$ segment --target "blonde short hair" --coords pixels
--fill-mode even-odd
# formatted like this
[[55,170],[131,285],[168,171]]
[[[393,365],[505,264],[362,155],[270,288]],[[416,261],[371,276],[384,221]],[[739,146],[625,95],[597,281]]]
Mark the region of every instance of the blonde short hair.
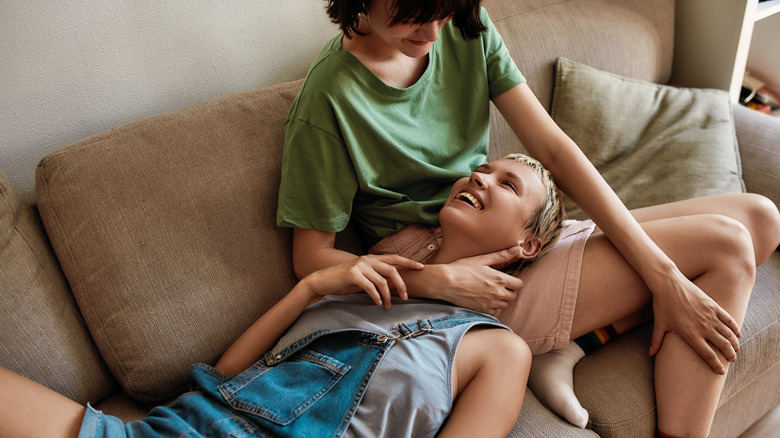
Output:
[[530,230],[535,236],[541,239],[542,244],[537,254],[532,259],[522,259],[506,268],[514,273],[522,271],[535,260],[549,251],[559,240],[565,217],[565,212],[559,191],[549,171],[543,167],[540,162],[524,154],[515,153],[507,155],[503,159],[510,159],[526,165],[533,169],[539,176],[546,191],[544,200],[541,204],[529,217],[523,228]]

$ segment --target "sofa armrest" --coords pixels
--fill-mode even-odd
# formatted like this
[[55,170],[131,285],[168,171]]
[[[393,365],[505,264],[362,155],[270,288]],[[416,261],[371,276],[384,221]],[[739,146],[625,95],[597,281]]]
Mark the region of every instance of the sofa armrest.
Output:
[[780,119],[774,118],[735,104],[734,109],[734,114],[737,138],[739,146],[744,179],[747,191],[764,195],[774,201],[776,205],[780,205],[780,153]]

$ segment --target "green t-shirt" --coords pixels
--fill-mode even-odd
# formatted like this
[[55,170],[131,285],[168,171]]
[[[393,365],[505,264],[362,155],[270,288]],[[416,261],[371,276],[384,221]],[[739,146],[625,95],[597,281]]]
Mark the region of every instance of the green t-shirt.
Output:
[[483,7],[482,20],[488,28],[479,38],[466,42],[451,22],[445,25],[429,53],[428,66],[420,79],[409,88],[399,89],[386,85],[341,45],[341,34],[326,45],[311,67],[304,83],[287,116],[277,220],[279,226],[334,232],[342,231],[352,215],[371,244],[407,225],[434,226],[438,224],[438,214],[453,182],[487,161],[490,100],[524,81]]

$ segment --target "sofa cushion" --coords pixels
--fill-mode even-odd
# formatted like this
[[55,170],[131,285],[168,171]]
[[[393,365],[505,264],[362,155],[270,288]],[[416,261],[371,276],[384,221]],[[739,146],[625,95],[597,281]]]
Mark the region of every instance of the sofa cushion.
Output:
[[[553,119],[573,139],[627,206],[635,208],[718,193],[735,193],[744,191],[729,93],[721,90],[678,88],[632,79],[599,70],[565,58],[560,58],[556,65],[556,80],[551,112]],[[585,216],[569,198],[565,203],[568,218],[581,218]]]
[[[528,81],[530,87],[545,108],[549,109],[552,95],[555,59],[559,56],[575,58],[592,66],[626,76],[657,83],[666,83],[671,75],[674,50],[674,0],[564,0],[513,0],[484,0],[484,5],[514,60]],[[511,153],[524,151],[523,146],[494,107],[491,113],[491,160]]]
[[213,364],[238,335],[291,288],[295,280],[290,260],[291,230],[276,228],[275,218],[285,115],[300,85],[300,81],[221,97],[134,122],[48,154],[37,166],[36,197],[53,246],[96,343],[112,372],[129,396],[144,402],[167,399],[185,388],[189,365],[200,362]]
[[67,283],[53,254],[35,210],[20,199],[5,174],[0,170],[0,293],[2,297],[0,301],[0,366],[25,376],[81,403],[100,400],[116,388],[116,384],[99,355],[81,318]]

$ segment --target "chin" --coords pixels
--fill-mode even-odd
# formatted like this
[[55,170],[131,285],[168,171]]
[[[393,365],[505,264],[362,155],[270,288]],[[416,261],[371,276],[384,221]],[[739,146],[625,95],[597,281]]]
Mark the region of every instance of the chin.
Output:
[[419,46],[411,44],[407,44],[407,47],[402,52],[407,56],[411,58],[420,58],[428,55],[431,49],[431,45]]

